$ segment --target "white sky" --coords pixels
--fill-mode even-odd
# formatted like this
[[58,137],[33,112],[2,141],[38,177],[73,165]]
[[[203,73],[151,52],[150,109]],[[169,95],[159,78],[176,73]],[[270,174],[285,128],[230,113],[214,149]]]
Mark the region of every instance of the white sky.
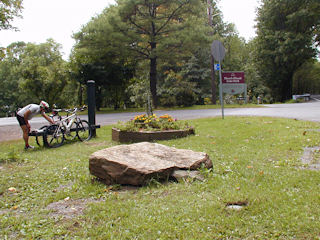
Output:
[[[10,30],[0,30],[0,46],[5,47],[13,42],[20,41],[38,43],[44,43],[48,38],[52,38],[63,46],[62,51],[66,60],[75,41],[72,38],[72,34],[79,31],[83,25],[87,23],[92,17],[102,12],[102,10],[110,4],[114,4],[115,0],[28,0],[24,0],[23,3],[24,8],[22,14],[23,18],[15,20],[12,24],[20,30],[17,32]],[[237,29],[241,36],[248,40],[255,36],[254,23],[255,13],[255,9],[258,5],[258,0],[220,0],[219,5],[224,17],[225,22],[235,23]]]
[[244,37],[248,41],[256,35],[254,27],[255,23],[254,21],[256,17],[256,9],[259,5],[260,0],[220,0],[218,5],[223,14],[224,20],[225,22],[234,23],[238,32],[239,32],[240,36]]

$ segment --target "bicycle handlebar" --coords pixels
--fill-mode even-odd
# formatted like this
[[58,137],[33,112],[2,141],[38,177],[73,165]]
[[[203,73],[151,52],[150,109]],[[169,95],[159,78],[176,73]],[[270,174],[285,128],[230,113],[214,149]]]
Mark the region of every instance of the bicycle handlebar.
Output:
[[72,109],[52,109],[52,113],[54,117],[55,116],[59,114],[59,112],[67,112],[68,114],[71,113],[76,113],[78,111],[83,111],[88,107],[84,105],[85,106],[83,106],[80,108],[76,107]]

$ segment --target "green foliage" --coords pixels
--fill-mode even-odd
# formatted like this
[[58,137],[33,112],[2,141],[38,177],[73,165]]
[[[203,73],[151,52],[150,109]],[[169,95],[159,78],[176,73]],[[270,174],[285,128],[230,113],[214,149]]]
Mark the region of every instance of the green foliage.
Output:
[[63,91],[68,82],[67,66],[60,53],[60,45],[56,43],[52,40],[48,40],[46,43],[38,44],[19,42],[13,43],[7,47],[5,57],[0,63],[0,83],[4,87],[0,89],[1,96],[0,101],[0,108],[4,108],[5,105],[9,110],[14,111],[19,107],[21,107],[29,103],[37,103],[41,100],[45,100],[51,104],[56,103],[63,105],[67,104],[68,100],[64,96],[64,92]]
[[143,78],[142,79],[132,78],[130,81],[129,85],[126,90],[126,92],[130,97],[130,104],[132,104],[133,103],[135,107],[144,107],[146,108],[148,96],[148,94],[150,95],[147,79]]
[[160,100],[160,104],[163,106],[191,106],[196,103],[195,85],[197,84],[184,80],[183,77],[179,74],[178,74],[171,70],[166,72],[165,71],[166,77],[159,90]]
[[[78,33],[73,36],[77,42],[71,60],[72,71],[75,79],[82,84],[89,79],[97,80],[98,88],[96,95],[98,108],[110,105],[116,100],[130,106],[130,101],[137,106],[145,105],[148,97],[146,87],[150,89],[152,100],[154,105],[171,106],[178,105],[189,106],[195,103],[203,104],[203,99],[211,95],[209,52],[212,40],[211,31],[215,38],[223,38],[228,47],[228,55],[225,61],[226,67],[238,70],[243,68],[246,59],[245,44],[243,39],[239,39],[233,25],[224,23],[216,3],[214,1],[214,29],[207,25],[206,10],[206,3],[202,1],[160,1],[154,2],[123,0],[117,2],[117,5],[106,8],[103,13],[95,17]],[[130,75],[121,75],[126,67],[133,70]],[[177,76],[168,76],[167,71],[172,72]],[[183,80],[176,77],[181,75]],[[118,72],[117,68],[123,70]]]
[[293,77],[293,94],[303,94],[305,93],[316,94],[320,93],[320,81],[319,83],[320,75],[320,63],[318,62],[313,61],[309,61],[305,63],[295,72],[295,73]]
[[[204,44],[200,47],[193,50],[191,55],[183,58],[176,62],[169,62],[166,64],[161,65],[158,94],[160,99],[160,105],[165,106],[183,105],[204,104],[204,98],[211,97],[212,92],[211,87],[211,80],[210,59],[209,55],[210,51],[210,44]],[[225,24],[219,19],[215,19],[217,31],[214,38],[221,38],[227,48],[227,54],[223,62],[223,69],[227,71],[245,70],[249,53],[245,41],[239,38],[232,24]],[[218,72],[216,72],[215,85],[219,84]],[[177,96],[179,96],[180,101],[177,102]],[[220,13],[217,9],[214,11]]]
[[20,14],[20,13],[23,8],[22,4],[23,0],[1,0],[0,3],[0,30],[3,29],[15,29],[11,24],[10,22],[16,17],[21,17]]
[[291,98],[293,77],[295,71],[312,58],[315,57],[316,51],[315,46],[316,34],[314,29],[318,29],[320,22],[319,12],[320,4],[318,0],[289,1],[285,0],[264,0],[258,12],[257,23],[258,34],[257,41],[257,65],[259,72],[259,77],[263,80],[264,84],[272,90],[272,95],[276,101],[283,101]]
[[[97,109],[107,106],[112,106],[116,109],[120,107],[123,103],[128,102],[128,98],[125,92],[129,81],[133,76],[136,64],[126,51],[122,39],[118,39],[119,33],[115,32],[112,25],[110,23],[110,18],[117,17],[117,12],[115,7],[105,8],[103,13],[93,19],[82,28],[80,32],[73,35],[77,42],[72,53],[70,67],[71,65],[72,76],[81,86],[85,86],[88,80],[94,80],[96,83],[96,101]],[[82,101],[81,94],[80,96],[80,102]]]
[[248,47],[245,41],[245,39],[239,37],[233,25],[230,25],[227,29],[227,31],[223,37],[222,41],[224,46],[226,50],[226,55],[224,60],[223,61],[223,66],[222,66],[224,71],[244,71],[244,67],[247,63],[249,58],[249,54]]
[[21,63],[19,68],[22,76],[22,81],[19,83],[21,88],[24,89],[25,93],[34,101],[38,101],[45,98],[50,104],[57,103],[62,105],[60,101],[64,102],[61,94],[67,83],[68,77],[67,79],[66,65],[59,50],[61,49],[61,45],[56,43],[50,38],[47,42],[38,45],[30,43],[27,44],[23,54],[21,54],[22,63]]
[[150,90],[152,97],[153,103],[156,107],[158,105],[157,90],[157,85],[158,63],[169,59],[179,58],[182,54],[186,55],[200,43],[206,41],[203,20],[201,13],[205,11],[204,5],[199,1],[190,0],[176,1],[168,1],[164,0],[155,2],[124,0],[118,1],[120,21],[112,17],[111,22],[117,32],[121,33],[125,40],[127,49],[135,53],[136,57],[149,61]]
[[18,106],[22,106],[26,96],[19,87],[19,82],[22,77],[21,72],[19,67],[21,63],[20,55],[23,51],[26,45],[26,44],[22,42],[13,43],[6,48],[6,54],[4,58],[0,63],[0,82],[1,86],[0,91],[1,98],[0,99],[0,110],[1,114],[8,114],[12,113],[16,110]]
[[[210,52],[210,48],[201,48],[196,51],[192,56],[183,63],[179,72],[182,76],[184,81],[188,82],[185,89],[187,91],[193,91],[193,95],[195,95],[195,99],[197,104],[203,104],[204,98],[211,96],[211,91],[210,76],[211,72],[210,67],[210,59],[207,54]],[[194,100],[189,103],[192,104],[194,103]]]
[[147,117],[144,113],[143,115],[139,115],[135,116],[132,120],[125,122],[119,122],[115,127],[121,130],[126,131],[153,131],[174,130],[184,130],[190,128],[191,128],[186,121],[179,121],[175,119],[173,119],[170,115],[166,114],[159,117],[155,114],[148,116]]

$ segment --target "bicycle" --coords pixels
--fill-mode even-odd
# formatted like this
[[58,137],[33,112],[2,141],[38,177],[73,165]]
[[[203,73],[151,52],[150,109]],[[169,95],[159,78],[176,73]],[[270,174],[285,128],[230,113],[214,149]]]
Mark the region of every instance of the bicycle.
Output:
[[[91,139],[92,135],[92,130],[88,122],[79,118],[77,114],[78,111],[82,111],[86,108],[84,107],[80,108],[68,109],[53,109],[53,114],[50,116],[53,118],[55,117],[59,119],[55,124],[48,126],[44,132],[43,138],[45,146],[53,148],[59,147],[63,144],[65,140],[74,140],[77,136],[80,141],[87,141]],[[58,114],[63,111],[67,112],[67,116],[63,117]]]

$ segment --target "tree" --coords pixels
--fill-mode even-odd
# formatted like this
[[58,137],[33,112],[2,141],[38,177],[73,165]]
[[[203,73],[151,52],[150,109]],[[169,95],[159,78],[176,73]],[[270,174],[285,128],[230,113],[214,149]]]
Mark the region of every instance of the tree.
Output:
[[[189,92],[191,89],[196,97],[196,104],[203,104],[205,98],[210,98],[212,95],[212,82],[210,82],[211,71],[210,70],[211,66],[210,57],[210,52],[209,47],[205,48],[201,48],[197,50],[194,54],[181,65],[181,69],[177,71],[182,77],[182,79],[178,79],[181,84],[179,85],[181,86],[185,85],[186,89],[188,85]],[[214,82],[215,87],[217,82]],[[192,99],[189,96],[188,99]]]
[[297,95],[305,93],[315,94],[319,94],[320,92],[320,62],[312,60],[303,64],[295,73],[293,77],[293,94],[297,94]]
[[0,109],[5,112],[15,111],[18,107],[23,105],[25,97],[19,87],[19,82],[22,76],[20,70],[19,72],[19,67],[21,63],[20,55],[23,53],[26,45],[24,42],[17,42],[9,45],[5,52],[4,59],[0,63],[0,86],[1,84],[0,93]]
[[[10,22],[16,17],[21,17],[19,13],[20,13],[23,7],[22,6],[22,0],[0,0],[0,30],[15,29],[17,29],[10,24]],[[5,56],[5,48],[4,48],[0,46],[0,60],[4,58]]]
[[319,43],[319,37],[320,15],[319,16],[320,2],[316,0],[262,0],[262,4],[258,10],[257,25],[257,58],[256,58],[259,74],[265,85],[271,89],[273,97],[277,101],[283,101],[291,98],[292,92],[292,86],[293,76],[296,70],[300,68],[302,64],[316,56],[316,51],[315,44]]
[[23,8],[22,5],[22,0],[0,0],[0,30],[3,29],[10,29],[15,28],[9,23],[16,17],[20,17],[20,13]]
[[[91,79],[96,81],[96,103],[98,111],[103,105],[112,105],[116,109],[126,101],[126,96],[125,91],[128,85],[129,79],[133,77],[135,63],[133,62],[133,58],[129,56],[122,44],[115,37],[116,33],[114,31],[112,26],[109,22],[109,18],[116,15],[114,5],[109,8],[106,8],[103,13],[93,19],[82,28],[80,32],[73,35],[77,42],[74,47],[71,59],[72,76],[80,84],[79,89],[80,90],[86,85],[86,81]],[[78,96],[83,96],[80,92]]]
[[64,90],[68,84],[68,74],[66,62],[62,58],[60,51],[61,46],[50,39],[45,43],[37,44],[20,42],[12,43],[6,48],[5,57],[0,63],[0,84],[3,88],[0,88],[0,109],[7,105],[12,111],[29,103],[36,103],[46,99],[50,104],[55,103],[66,106],[70,104],[70,98],[67,98]]
[[[211,81],[211,100],[212,104],[216,104],[216,84],[215,77],[214,62],[214,58],[211,53],[210,56],[210,65],[211,75],[210,73]],[[209,25],[211,28],[214,28],[213,19],[213,5],[212,0],[207,0],[207,7],[208,21]],[[209,35],[213,35],[213,29],[212,30]]]
[[202,12],[205,12],[205,4],[197,0],[160,0],[156,1],[134,0],[119,0],[119,18],[112,18],[110,22],[114,27],[115,31],[121,34],[121,38],[126,44],[125,46],[135,54],[137,58],[149,61],[149,79],[150,89],[154,106],[158,106],[157,89],[157,68],[160,61],[168,58],[168,56],[174,57],[182,53],[186,54],[190,50],[198,43],[206,41],[203,29],[205,27]]
[[55,42],[50,38],[47,42],[39,44],[28,43],[20,56],[21,60],[19,68],[22,76],[19,85],[23,90],[23,92],[35,101],[43,100],[44,99],[50,103],[66,103],[69,99],[63,99],[62,93],[68,81],[68,78],[66,68],[66,64],[62,58],[60,51],[61,45]]

